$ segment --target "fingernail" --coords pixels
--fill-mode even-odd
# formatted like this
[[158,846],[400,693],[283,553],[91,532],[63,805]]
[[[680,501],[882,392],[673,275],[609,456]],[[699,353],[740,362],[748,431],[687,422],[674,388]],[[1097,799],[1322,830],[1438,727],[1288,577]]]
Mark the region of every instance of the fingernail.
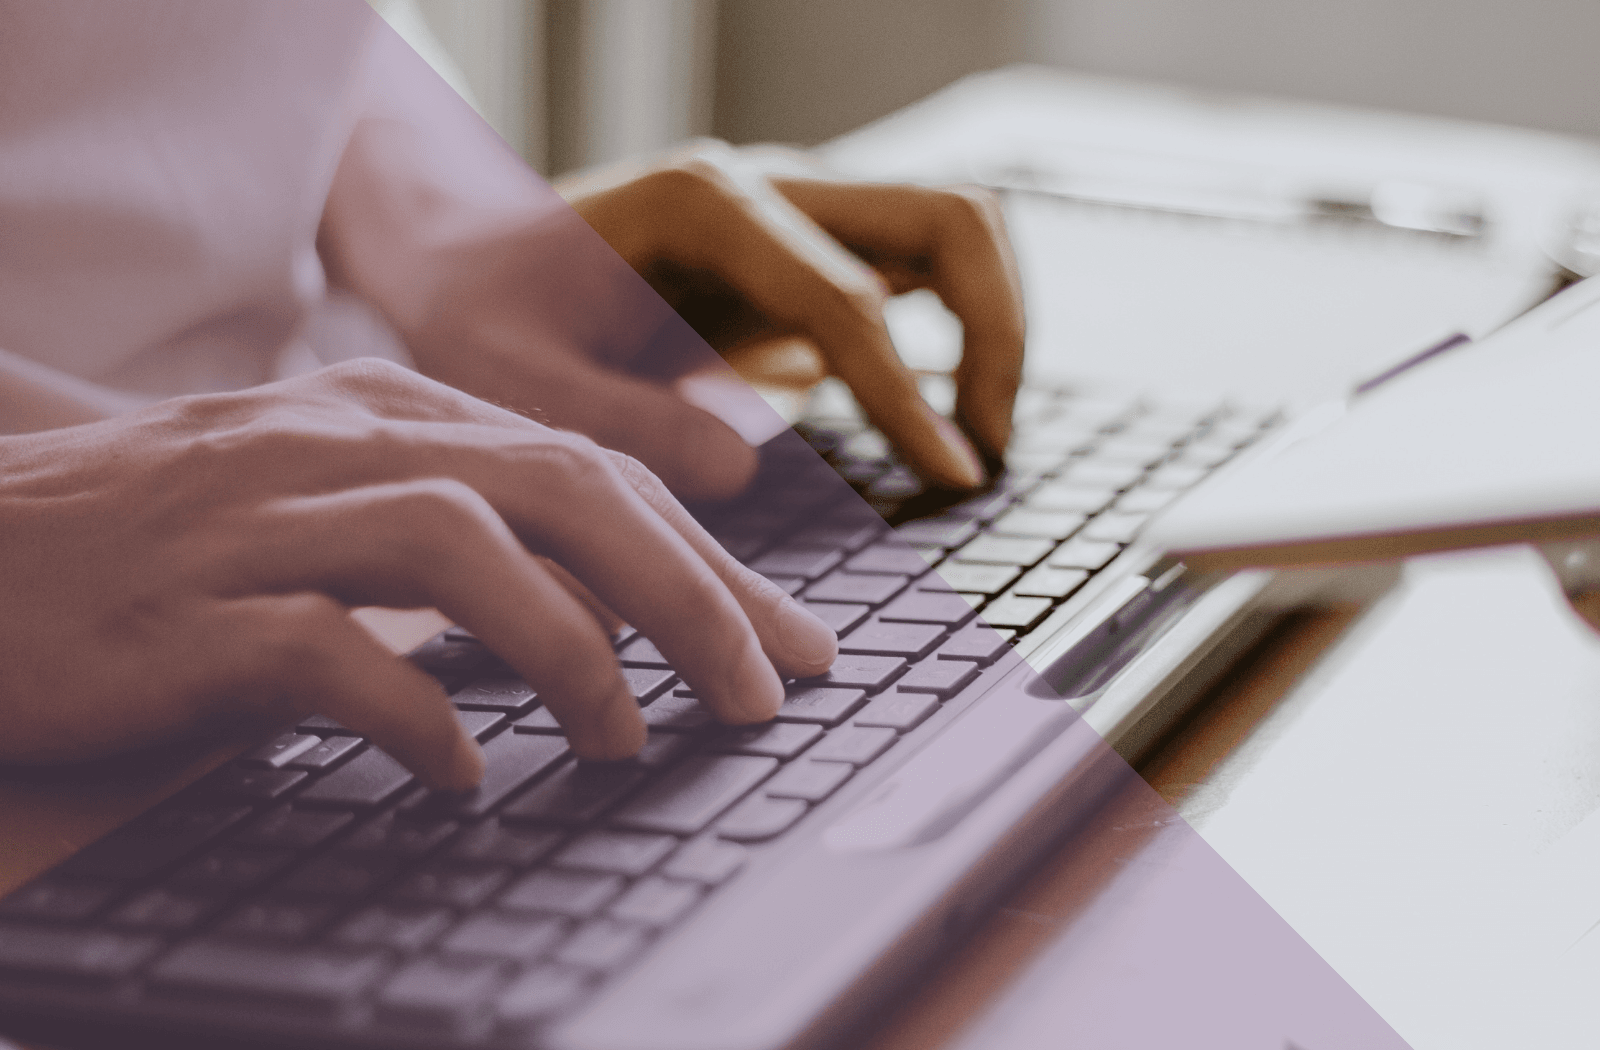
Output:
[[976,488],[984,483],[986,475],[978,454],[967,439],[951,421],[933,411],[930,406],[928,413],[940,435],[947,453],[945,466],[948,477],[935,479],[954,488]]
[[791,597],[785,596],[780,604],[777,617],[777,627],[779,638],[791,658],[808,669],[815,668],[819,673],[831,665],[838,652],[837,636],[835,632]]

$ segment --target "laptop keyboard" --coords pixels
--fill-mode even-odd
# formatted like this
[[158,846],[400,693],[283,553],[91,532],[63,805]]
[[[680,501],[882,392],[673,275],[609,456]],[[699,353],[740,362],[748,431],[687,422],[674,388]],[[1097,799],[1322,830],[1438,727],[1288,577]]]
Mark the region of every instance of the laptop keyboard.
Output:
[[1008,471],[990,491],[958,501],[927,491],[854,416],[818,417],[768,445],[755,491],[737,504],[695,510],[734,556],[786,588],[839,632],[842,656],[824,677],[791,682],[775,721],[751,728],[717,726],[647,638],[625,629],[616,651],[651,732],[639,757],[618,763],[576,762],[538,696],[465,631],[446,630],[410,657],[449,689],[462,724],[481,742],[489,765],[482,786],[467,794],[427,792],[394,760],[330,719],[310,716],[0,901],[0,983],[81,995],[87,1009],[138,1011],[142,1004],[199,1004],[247,1027],[251,1006],[292,1007],[353,1038],[403,1030],[465,1042],[514,1036],[578,1005],[737,874],[749,856],[801,825],[810,811],[896,747],[1119,554],[1148,518],[1276,422],[1271,412],[1091,399],[1061,390],[1025,389]]

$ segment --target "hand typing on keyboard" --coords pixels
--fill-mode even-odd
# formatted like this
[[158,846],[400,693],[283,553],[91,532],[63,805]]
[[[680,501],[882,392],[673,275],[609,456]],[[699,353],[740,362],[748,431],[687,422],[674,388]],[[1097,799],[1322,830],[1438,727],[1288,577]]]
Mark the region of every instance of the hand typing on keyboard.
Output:
[[[640,459],[682,497],[727,497],[745,487],[756,468],[752,449],[722,420],[741,396],[771,416],[741,383],[714,386],[715,415],[679,383],[686,377],[727,368],[705,349],[707,341],[750,375],[781,370],[791,381],[814,381],[831,372],[848,383],[868,417],[923,479],[955,491],[979,486],[1006,448],[1022,365],[1024,328],[1019,279],[998,203],[987,190],[842,182],[775,154],[748,154],[712,143],[583,176],[558,187],[573,208],[541,198],[521,171],[506,177],[530,185],[499,213],[452,186],[473,181],[443,167],[424,127],[386,123],[358,129],[345,153],[324,220],[323,245],[341,279],[395,321],[423,372],[461,389],[580,432]],[[891,342],[882,311],[890,294],[933,289],[962,321],[966,348],[957,377],[956,423],[931,409]],[[491,169],[505,161],[498,149],[473,160]]]
[[463,788],[478,782],[484,761],[436,680],[390,654],[345,615],[346,605],[436,606],[475,633],[535,689],[579,756],[600,759],[631,756],[645,741],[645,723],[604,628],[620,617],[644,631],[717,717],[734,724],[768,721],[785,698],[780,677],[822,673],[838,651],[833,632],[775,585],[736,563],[638,461],[453,390],[399,367],[369,359],[237,393],[177,399],[103,423],[0,439],[0,562],[8,597],[0,613],[6,672],[0,680],[0,760],[34,762],[81,759],[164,738],[226,713],[247,712],[277,724],[314,709],[368,736],[433,786]]

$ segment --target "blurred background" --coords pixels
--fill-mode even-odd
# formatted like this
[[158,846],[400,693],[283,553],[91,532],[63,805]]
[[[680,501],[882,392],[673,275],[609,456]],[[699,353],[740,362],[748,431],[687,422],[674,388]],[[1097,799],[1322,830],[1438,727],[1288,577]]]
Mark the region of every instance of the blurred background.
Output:
[[1600,3],[1581,0],[1053,0],[373,0],[391,22],[449,66],[487,119],[541,172],[555,174],[708,133],[738,143],[770,140],[813,145],[885,115],[969,73],[1026,61],[1086,72],[1169,81],[1198,88],[1295,97],[1600,136]]

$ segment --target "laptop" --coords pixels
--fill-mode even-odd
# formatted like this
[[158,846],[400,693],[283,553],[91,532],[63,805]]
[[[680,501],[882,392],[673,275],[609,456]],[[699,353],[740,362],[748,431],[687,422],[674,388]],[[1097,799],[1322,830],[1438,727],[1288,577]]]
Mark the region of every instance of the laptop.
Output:
[[[694,511],[737,558],[786,587],[839,631],[842,656],[826,676],[789,683],[783,711],[766,727],[717,727],[644,636],[619,636],[617,653],[652,732],[637,760],[578,763],[533,692],[465,631],[446,630],[409,657],[441,681],[490,762],[483,786],[467,794],[428,793],[381,751],[327,718],[305,718],[0,900],[0,1032],[57,1046],[534,1047],[567,1050],[737,1050],[836,1045],[974,924],[1111,791],[1134,775],[1129,765],[1289,604],[1313,597],[1319,579],[1253,572],[1198,574],[1142,536],[1153,520],[1263,455],[1294,425],[1278,405],[1037,384],[1022,391],[1008,469],[987,492],[956,501],[922,489],[838,393],[824,391],[801,424],[764,444],[758,481],[744,500]],[[929,400],[948,398],[947,379],[927,377]]]

